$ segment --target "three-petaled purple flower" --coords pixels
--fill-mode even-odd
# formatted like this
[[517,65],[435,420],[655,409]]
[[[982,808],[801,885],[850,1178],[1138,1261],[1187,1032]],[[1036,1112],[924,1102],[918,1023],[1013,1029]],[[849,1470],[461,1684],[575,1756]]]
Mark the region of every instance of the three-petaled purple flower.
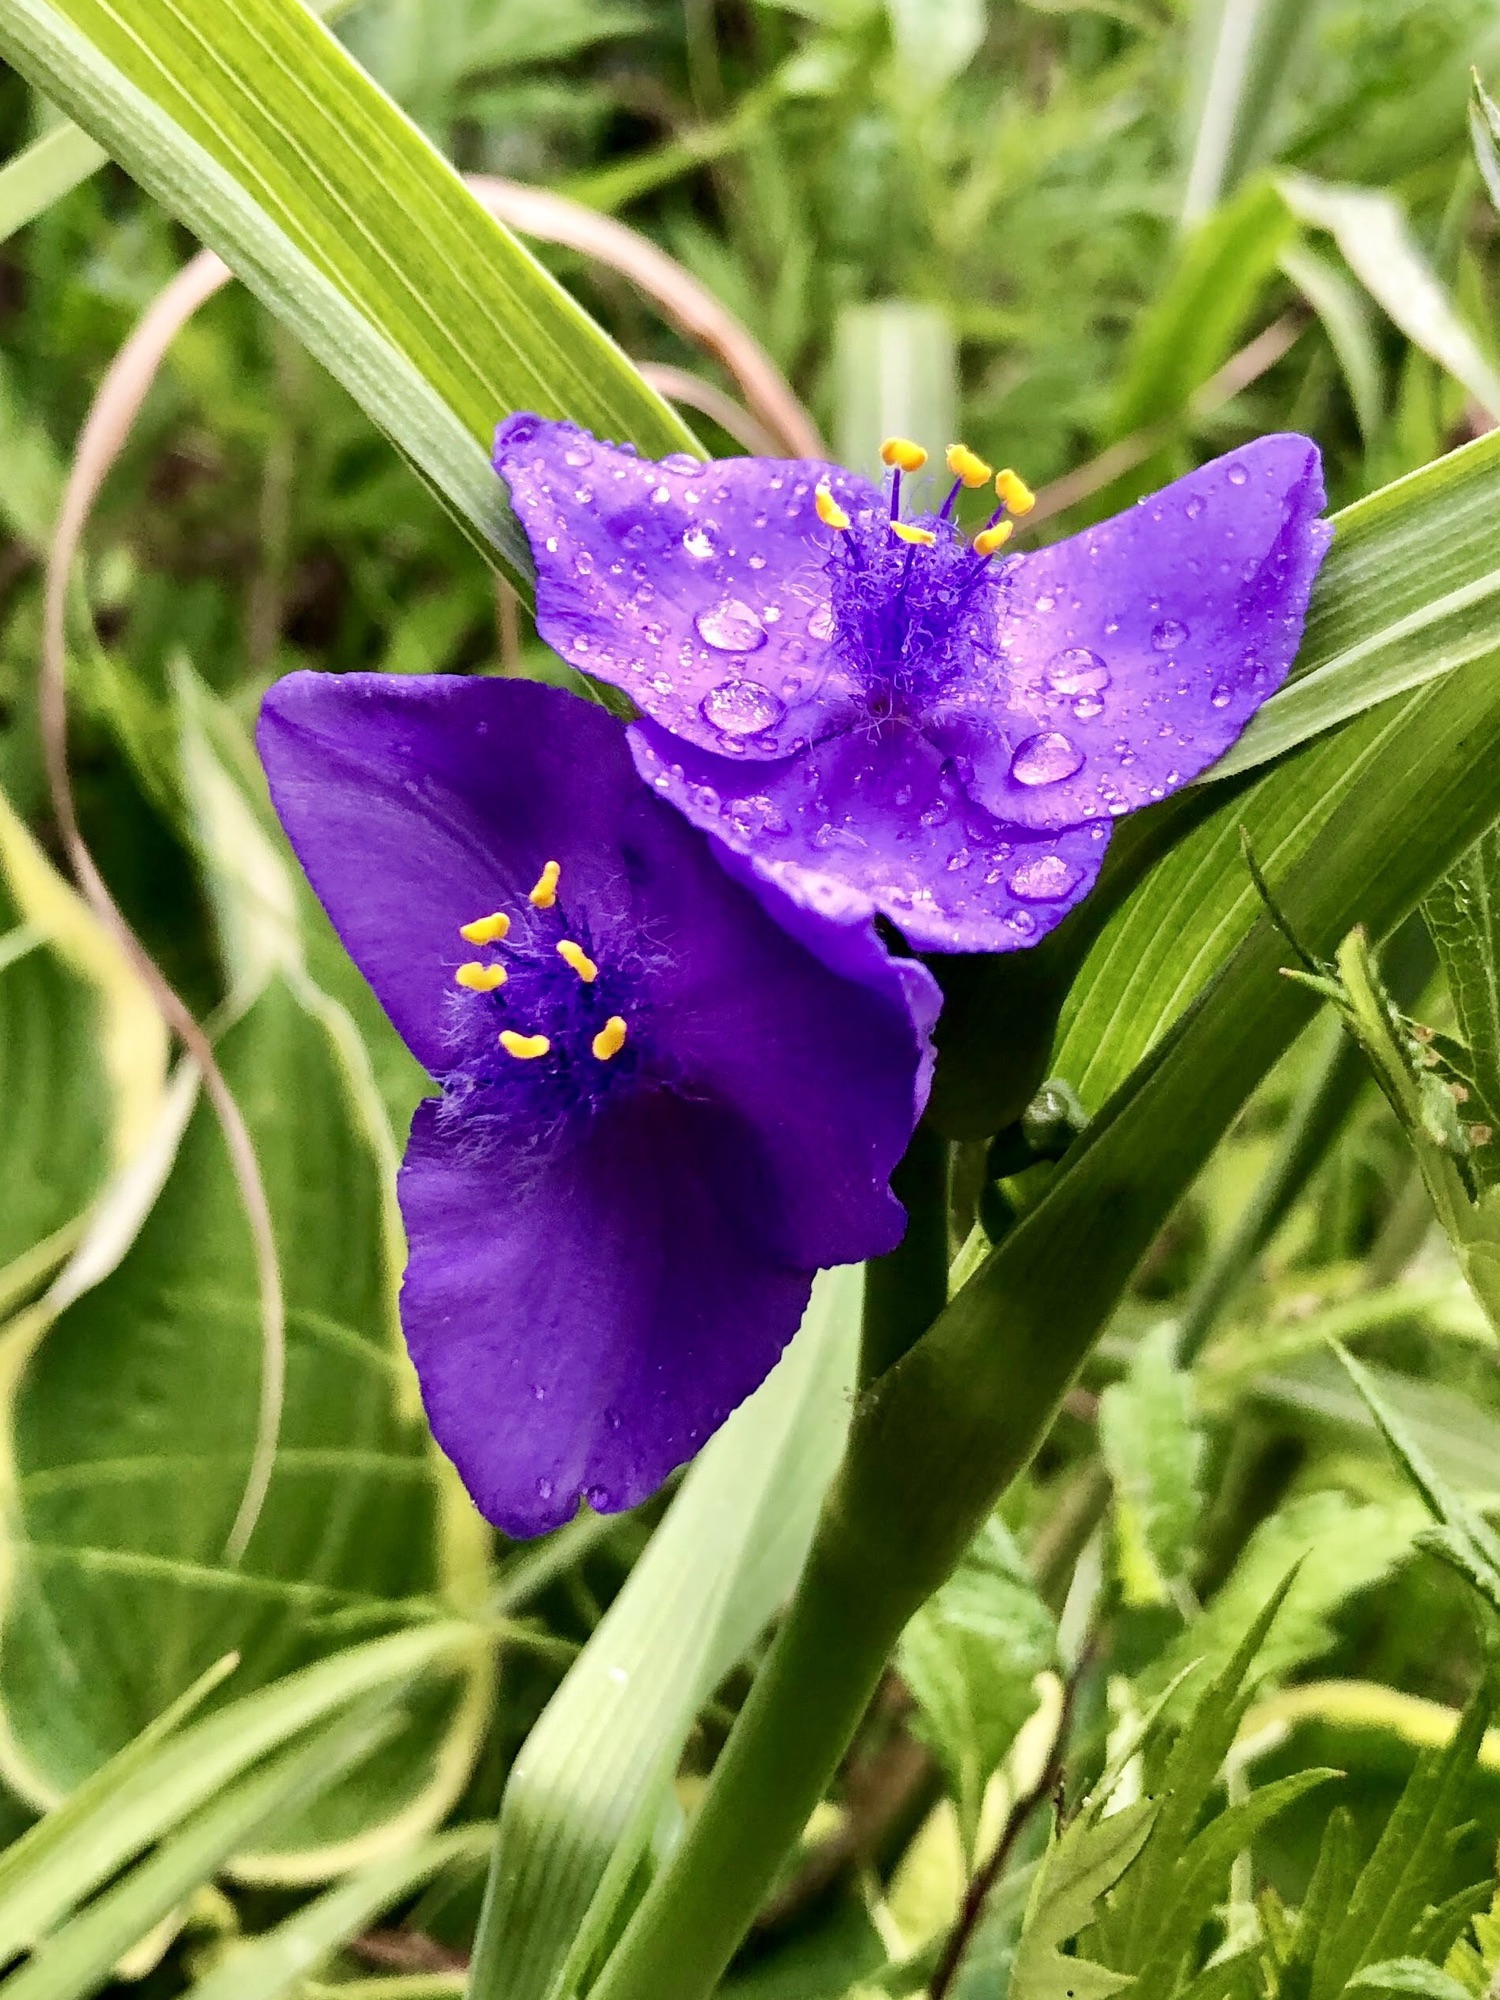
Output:
[[532,544],[540,635],[573,667],[626,690],[644,716],[630,731],[638,769],[656,790],[807,908],[848,919],[880,910],[922,949],[1003,951],[1036,943],[1094,885],[1114,817],[1171,793],[1216,761],[1285,676],[1297,649],[1312,581],[1329,541],[1318,448],[1301,435],[1268,436],[1206,466],[1105,524],[1035,553],[1000,555],[1010,511],[1029,509],[1028,489],[1009,471],[997,477],[1002,504],[988,530],[967,541],[954,523],[954,497],[991,471],[961,446],[949,453],[956,484],[940,510],[902,519],[899,472],[925,455],[892,439],[887,493],[829,464],[744,458],[704,464],[683,455],[652,464],[568,424],[517,415],[499,428],[494,459]]
[[404,1039],[442,1089],[418,1108],[398,1188],[410,1246],[401,1315],[433,1428],[485,1515],[512,1534],[532,1535],[568,1519],[582,1496],[600,1511],[628,1507],[652,1492],[765,1376],[800,1320],[816,1269],[888,1252],[905,1222],[888,1182],[922,1107],[936,990],[923,968],[890,960],[868,924],[804,926],[810,950],[764,913],[756,891],[730,878],[716,847],[639,783],[619,723],[569,694],[522,682],[297,673],[275,685],[264,702],[258,740],[277,809],[319,898]]

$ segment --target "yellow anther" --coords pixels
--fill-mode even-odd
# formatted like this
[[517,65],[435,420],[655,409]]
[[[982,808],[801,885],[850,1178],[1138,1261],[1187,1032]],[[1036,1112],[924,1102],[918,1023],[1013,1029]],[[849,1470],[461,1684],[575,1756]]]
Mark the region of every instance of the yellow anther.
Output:
[[1009,520],[1004,520],[976,535],[973,544],[976,553],[986,558],[992,555],[1009,540],[1014,530],[1014,523]]
[[907,473],[913,473],[921,469],[927,462],[928,454],[924,448],[912,441],[901,437],[889,437],[881,444],[880,455],[885,465]]
[[529,893],[529,902],[538,909],[549,909],[555,904],[557,887],[560,875],[560,864],[554,860],[548,860],[544,865],[540,878]]
[[825,481],[815,488],[815,508],[819,519],[824,525],[840,531],[847,530],[850,525],[850,517],[834,498],[828,485]]
[[489,944],[506,938],[511,928],[511,918],[502,912],[496,912],[460,927],[460,935],[471,944]]
[[618,1015],[613,1015],[607,1019],[604,1025],[592,1039],[591,1046],[593,1055],[601,1061],[608,1060],[615,1056],[623,1046],[627,1037],[627,1024],[624,1018]]
[[458,967],[454,974],[455,982],[459,986],[478,993],[492,992],[505,983],[507,976],[505,968],[497,964],[486,964],[476,961],[471,961]]
[[558,954],[580,978],[584,983],[591,983],[597,978],[598,966],[574,940],[564,939],[557,944],[556,949]]
[[509,1055],[519,1060],[532,1060],[546,1055],[550,1048],[549,1038],[542,1034],[524,1035],[512,1030],[504,1030],[499,1035],[499,1044]]
[[1005,468],[996,474],[995,485],[997,494],[1012,515],[1023,516],[1031,511],[1036,503],[1036,495],[1025,481],[1013,469]]
[[890,523],[891,532],[904,542],[925,547],[935,545],[936,535],[930,530],[894,520]]
[[946,455],[948,470],[968,488],[975,488],[987,484],[993,476],[993,469],[964,444],[958,443],[949,446]]

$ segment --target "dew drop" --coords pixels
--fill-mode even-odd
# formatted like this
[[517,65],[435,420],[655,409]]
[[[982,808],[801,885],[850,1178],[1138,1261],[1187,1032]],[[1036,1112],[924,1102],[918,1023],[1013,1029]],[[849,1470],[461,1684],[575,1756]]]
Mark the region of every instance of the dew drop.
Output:
[[658,505],[665,505],[671,500],[671,494],[669,488],[664,485],[658,485],[652,492],[650,496],[652,503]]
[[949,819],[951,810],[947,802],[940,798],[935,800],[924,809],[920,815],[920,823],[924,826],[930,828],[942,825]]
[[904,808],[910,804],[913,796],[913,787],[909,784],[903,783],[897,787],[893,795],[894,803],[899,807]]
[[718,683],[700,702],[700,712],[706,722],[726,735],[733,737],[753,736],[774,726],[785,715],[785,702],[754,679],[734,678]]
[[1057,600],[1053,594],[1043,593],[1038,595],[1034,601],[1034,609],[1044,613],[1049,612],[1055,608]]
[[1028,935],[1035,930],[1036,921],[1029,911],[1020,910],[1009,913],[1005,919],[1007,926],[1022,935]]
[[1085,694],[1076,698],[1071,705],[1072,714],[1079,720],[1090,720],[1102,713],[1105,705],[1099,695]]
[[1047,901],[1064,897],[1076,884],[1082,872],[1058,854],[1046,854],[1024,862],[1015,869],[1009,885],[1014,894],[1027,901]]
[[828,603],[820,603],[810,615],[807,627],[808,635],[816,641],[825,641],[833,635],[835,622],[832,606]]
[[1042,786],[1057,783],[1074,775],[1085,762],[1084,753],[1062,732],[1049,731],[1032,736],[1019,745],[1012,759],[1009,775],[1018,783],[1027,786]]
[[1166,618],[1154,626],[1151,636],[1151,642],[1154,649],[1161,652],[1168,652],[1185,642],[1190,635],[1189,628],[1179,620]]
[[579,550],[575,557],[574,565],[576,573],[581,576],[587,576],[592,574],[595,568],[595,563],[592,554],[586,550]]
[[1211,705],[1216,709],[1222,709],[1228,706],[1232,698],[1230,687],[1221,683],[1212,690],[1210,698]]
[[694,525],[684,532],[682,539],[682,545],[688,556],[698,561],[707,560],[714,552],[713,540],[702,526]]
[[1249,475],[1244,465],[1239,460],[1231,463],[1227,469],[1228,482],[1237,487],[1242,487],[1247,483]]
[[1185,505],[1185,513],[1190,520],[1197,520],[1204,512],[1206,503],[1201,495],[1195,494],[1189,497]]
[[1111,676],[1107,663],[1096,653],[1087,648],[1075,647],[1060,653],[1046,670],[1046,679],[1052,691],[1063,695],[1096,694],[1110,684]]
[[550,1500],[554,1491],[554,1482],[549,1478],[538,1479],[536,1490],[540,1499],[544,1501]]
[[564,462],[571,467],[580,468],[587,466],[591,461],[591,454],[585,449],[575,446],[568,449],[564,455]]
[[970,850],[966,847],[960,847],[950,856],[946,864],[948,872],[960,872],[969,868],[973,858]]
[[695,474],[705,469],[702,462],[689,453],[679,452],[668,455],[659,462],[662,468],[678,473]]
[[751,607],[736,599],[727,599],[695,615],[694,624],[701,638],[716,650],[737,653],[753,652],[765,644],[768,636],[761,619]]

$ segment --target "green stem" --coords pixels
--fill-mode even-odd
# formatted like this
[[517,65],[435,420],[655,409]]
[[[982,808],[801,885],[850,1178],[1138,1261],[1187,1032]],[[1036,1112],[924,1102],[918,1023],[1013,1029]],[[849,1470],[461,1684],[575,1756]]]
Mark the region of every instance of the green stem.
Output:
[[902,1242],[890,1254],[867,1264],[861,1340],[861,1381],[868,1384],[902,1357],[947,1305],[948,1244],[949,1149],[946,1141],[925,1124],[919,1126],[892,1179],[892,1190],[907,1209],[908,1223]]

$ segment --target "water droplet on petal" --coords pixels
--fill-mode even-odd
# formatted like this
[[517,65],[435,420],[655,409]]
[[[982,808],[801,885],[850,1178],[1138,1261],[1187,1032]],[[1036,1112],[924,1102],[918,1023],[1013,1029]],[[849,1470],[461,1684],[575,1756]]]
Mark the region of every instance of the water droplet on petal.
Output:
[[686,553],[695,560],[701,561],[710,558],[714,552],[714,541],[702,526],[695,525],[684,532],[682,539],[682,545]]
[[1034,931],[1036,920],[1027,910],[1011,911],[1004,920],[1008,927],[1023,935],[1027,935]]
[[536,1489],[540,1499],[544,1501],[550,1500],[554,1491],[554,1484],[552,1480],[544,1477],[538,1480]]
[[1230,483],[1237,487],[1243,487],[1248,481],[1248,471],[1242,463],[1236,461],[1231,463],[1227,469],[1227,477]]
[[1185,512],[1188,518],[1194,520],[1199,519],[1205,510],[1206,502],[1200,494],[1194,494],[1188,498],[1185,507]]
[[679,473],[694,474],[706,469],[700,460],[688,453],[680,452],[667,455],[659,462],[662,468]]
[[1019,745],[1012,759],[1009,775],[1018,783],[1027,786],[1042,786],[1060,782],[1074,775],[1085,763],[1085,754],[1068,737],[1057,731],[1049,731],[1032,736]]
[[1035,901],[1055,900],[1068,894],[1079,880],[1081,871],[1058,854],[1046,854],[1024,862],[1015,869],[1010,881],[1012,892],[1024,900]]
[[664,485],[658,485],[652,492],[650,497],[653,504],[664,505],[670,501],[671,495],[669,488]]
[[947,802],[940,798],[935,800],[924,809],[920,815],[920,822],[923,826],[931,828],[944,824],[950,817],[951,809]]
[[1102,713],[1105,705],[1099,695],[1082,694],[1072,702],[1071,709],[1074,716],[1081,720],[1090,720]]
[[1161,621],[1152,629],[1151,642],[1154,649],[1163,652],[1169,651],[1185,642],[1190,635],[1189,628],[1179,620],[1168,618]]
[[736,599],[727,599],[695,615],[694,624],[701,638],[716,650],[747,654],[765,645],[768,636],[760,618],[751,607]]
[[807,630],[810,637],[819,641],[825,641],[833,635],[835,622],[832,606],[828,603],[821,603],[815,607],[808,620]]
[[591,455],[588,450],[577,446],[569,448],[564,455],[564,462],[571,467],[580,468],[587,466],[591,461]]
[[1108,665],[1098,654],[1087,648],[1075,647],[1059,653],[1046,670],[1047,683],[1053,691],[1063,695],[1094,694],[1109,686],[1111,677]]
[[785,715],[785,702],[754,679],[734,678],[718,683],[700,702],[700,712],[706,722],[726,735],[733,737],[752,736],[774,726]]
[[973,857],[968,847],[961,847],[950,856],[946,864],[948,872],[960,872],[967,869],[971,865]]

